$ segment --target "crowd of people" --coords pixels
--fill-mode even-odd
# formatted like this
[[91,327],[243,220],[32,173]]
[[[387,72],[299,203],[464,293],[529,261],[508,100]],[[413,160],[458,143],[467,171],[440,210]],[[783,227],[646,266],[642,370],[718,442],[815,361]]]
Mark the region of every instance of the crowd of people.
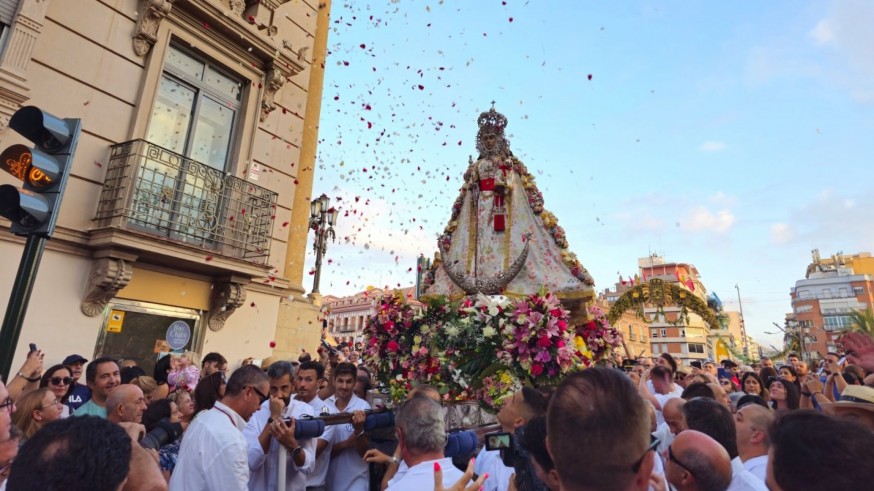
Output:
[[[18,373],[0,389],[0,490],[100,490],[104,489],[382,491],[439,489],[444,490],[751,490],[864,489],[874,483],[874,466],[867,465],[867,451],[874,447],[874,339],[855,332],[842,338],[846,352],[828,353],[817,367],[791,353],[781,365],[767,358],[749,367],[727,360],[682,366],[670,354],[620,361],[611,367],[593,367],[570,375],[556,388],[525,387],[507,397],[496,417],[502,437],[500,448],[446,457],[445,399],[435,387],[418,384],[395,412],[395,428],[388,434],[366,427],[371,374],[353,353],[355,346],[341,346],[337,351],[320,348],[316,359],[304,351],[295,361],[271,357],[257,364],[251,358],[229,375],[228,362],[220,353],[168,355],[160,359],[149,376],[131,360],[89,359],[73,354],[44,370],[44,353],[32,350]],[[326,426],[321,435],[304,438],[296,433],[296,421],[336,413],[349,413],[343,423]]]

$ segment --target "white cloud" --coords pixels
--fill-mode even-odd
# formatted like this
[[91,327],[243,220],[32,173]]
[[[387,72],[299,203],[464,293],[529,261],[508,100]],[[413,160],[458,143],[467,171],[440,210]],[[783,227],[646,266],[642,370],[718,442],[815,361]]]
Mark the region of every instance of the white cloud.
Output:
[[789,225],[784,223],[777,223],[771,226],[771,238],[772,242],[778,245],[786,244],[792,241],[795,235],[793,231]]
[[731,211],[726,209],[715,212],[715,213],[703,206],[698,206],[691,211],[687,217],[681,224],[681,228],[686,231],[707,232],[711,232],[722,235],[729,231],[736,222],[736,217]]
[[833,31],[832,24],[829,19],[822,19],[809,34],[813,39],[816,44],[821,45],[832,44],[835,36]]
[[721,141],[706,141],[700,145],[699,150],[706,152],[718,152],[726,149],[727,145]]
[[728,195],[721,191],[720,191],[710,197],[709,200],[710,202],[715,204],[724,208],[729,208],[735,205],[737,201],[737,197]]

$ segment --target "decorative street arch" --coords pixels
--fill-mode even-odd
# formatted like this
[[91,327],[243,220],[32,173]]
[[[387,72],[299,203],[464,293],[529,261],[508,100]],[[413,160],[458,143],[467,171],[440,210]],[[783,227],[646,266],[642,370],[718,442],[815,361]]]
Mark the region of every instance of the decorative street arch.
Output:
[[[631,310],[640,318],[649,323],[657,321],[659,314],[664,314],[664,307],[679,307],[680,311],[676,320],[672,321],[665,319],[667,323],[674,325],[686,325],[690,311],[700,316],[708,325],[713,332],[719,330],[723,327],[714,311],[700,298],[689,291],[674,284],[668,283],[661,279],[655,278],[631,288],[621,295],[611,308],[608,314],[608,319],[613,325],[624,312]],[[645,311],[645,307],[653,307],[657,309],[652,318],[648,317]]]

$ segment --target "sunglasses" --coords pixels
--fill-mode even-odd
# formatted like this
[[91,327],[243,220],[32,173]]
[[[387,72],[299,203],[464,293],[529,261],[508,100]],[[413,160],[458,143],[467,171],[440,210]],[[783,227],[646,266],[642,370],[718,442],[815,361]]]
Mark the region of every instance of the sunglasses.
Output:
[[260,399],[260,403],[258,404],[262,404],[269,399],[269,396],[263,393],[254,386],[249,386],[259,397]]
[[70,385],[73,381],[72,377],[50,377],[49,382],[53,385]]
[[637,473],[642,465],[644,459],[649,452],[655,450],[659,444],[660,440],[654,437],[651,443],[644,452],[642,456],[634,463],[631,469],[632,473]]
[[668,455],[669,461],[673,462],[694,477],[694,473],[685,465],[678,460],[674,455],[672,451],[672,446],[668,446]]

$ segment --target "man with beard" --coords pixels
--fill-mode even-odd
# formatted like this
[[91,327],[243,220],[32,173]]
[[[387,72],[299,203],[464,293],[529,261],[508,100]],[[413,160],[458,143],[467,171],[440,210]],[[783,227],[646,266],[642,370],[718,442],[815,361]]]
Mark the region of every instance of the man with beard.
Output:
[[371,408],[367,402],[354,395],[353,390],[357,376],[357,368],[352,363],[339,363],[332,373],[334,394],[327,400],[331,413],[344,412],[353,414],[351,424],[336,425],[332,439],[331,458],[328,471],[327,482],[328,490],[367,491],[369,487],[369,466],[362,458],[370,447],[369,438],[364,428],[366,417],[364,411]]
[[[316,439],[296,440],[295,435],[294,420],[304,415],[313,416],[315,411],[308,404],[291,399],[294,386],[294,369],[290,362],[278,361],[268,367],[267,374],[269,381],[269,398],[249,420],[243,433],[248,445],[248,459],[250,471],[249,490],[265,490],[272,491],[278,489],[278,466],[282,465],[287,467],[285,489],[292,490],[306,488],[307,475],[314,469],[316,452]],[[286,462],[279,462],[279,456],[280,444],[287,449]],[[289,423],[285,423],[284,418],[289,418]]]

